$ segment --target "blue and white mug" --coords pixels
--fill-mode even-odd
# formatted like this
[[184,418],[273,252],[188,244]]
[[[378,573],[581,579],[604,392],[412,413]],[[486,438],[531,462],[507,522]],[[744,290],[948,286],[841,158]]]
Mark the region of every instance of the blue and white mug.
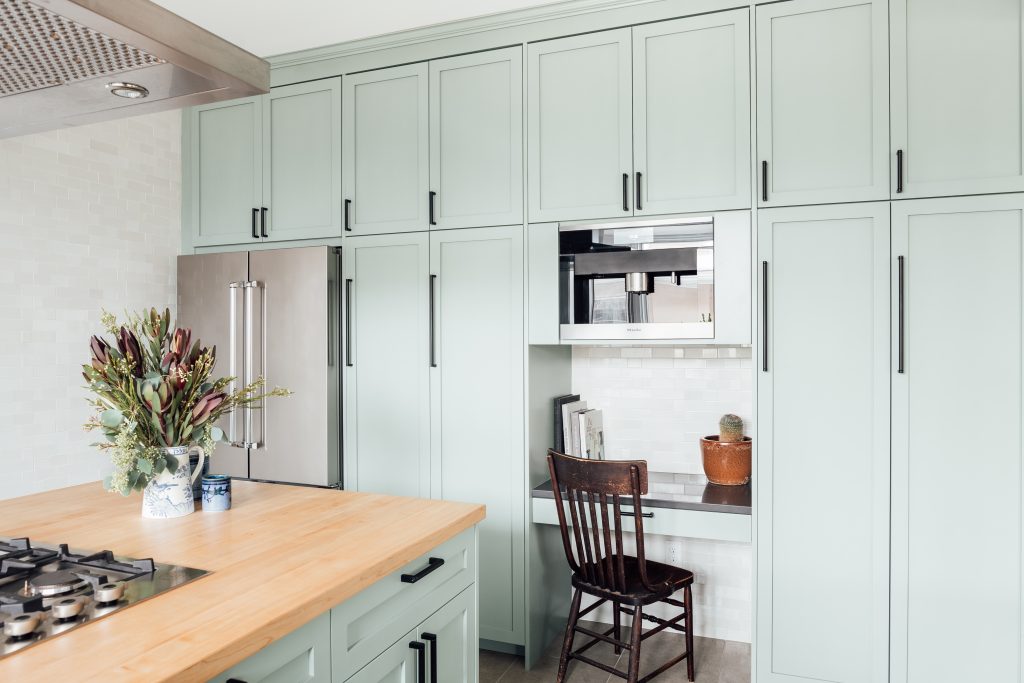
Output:
[[228,475],[214,474],[202,476],[202,498],[204,511],[225,511],[231,509],[231,479]]

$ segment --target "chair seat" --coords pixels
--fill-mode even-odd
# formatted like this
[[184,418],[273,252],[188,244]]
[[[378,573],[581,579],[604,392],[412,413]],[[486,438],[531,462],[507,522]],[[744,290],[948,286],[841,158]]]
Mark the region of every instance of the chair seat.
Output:
[[[693,582],[694,576],[691,571],[670,565],[647,560],[646,567],[648,581],[656,590],[649,590],[642,584],[637,557],[623,556],[626,590],[622,592],[611,591],[587,581],[582,572],[574,573],[572,579],[573,586],[593,595],[617,602],[634,605],[647,605],[664,599]],[[585,570],[593,576],[598,576],[595,565],[590,563]]]

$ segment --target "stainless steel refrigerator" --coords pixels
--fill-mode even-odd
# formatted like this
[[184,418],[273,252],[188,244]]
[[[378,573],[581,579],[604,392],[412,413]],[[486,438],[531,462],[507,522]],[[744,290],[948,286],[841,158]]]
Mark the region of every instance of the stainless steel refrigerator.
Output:
[[217,345],[215,376],[236,376],[236,388],[263,376],[268,387],[280,386],[295,392],[290,397],[270,398],[250,410],[240,411],[220,424],[231,443],[218,445],[211,457],[211,471],[257,480],[325,486],[341,486],[341,375],[339,367],[340,250],[330,247],[299,248],[178,256],[178,322],[207,345]]

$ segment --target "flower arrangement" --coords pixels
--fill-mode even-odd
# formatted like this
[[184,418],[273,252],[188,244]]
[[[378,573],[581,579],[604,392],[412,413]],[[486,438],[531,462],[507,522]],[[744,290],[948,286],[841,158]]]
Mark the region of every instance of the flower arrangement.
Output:
[[104,328],[116,340],[112,344],[102,337],[94,336],[90,340],[91,362],[83,366],[83,375],[93,396],[89,401],[96,412],[85,425],[86,430],[101,430],[106,440],[93,445],[110,452],[115,472],[103,482],[106,488],[124,495],[143,490],[151,480],[165,470],[176,471],[180,463],[162,450],[167,447],[198,445],[209,453],[216,442],[226,440],[223,431],[214,425],[219,419],[239,408],[258,409],[254,404],[267,397],[289,395],[287,390],[279,388],[264,392],[264,379],[260,378],[233,392],[228,391],[234,377],[211,378],[216,361],[216,347],[204,348],[199,340],[192,342],[190,329],[171,327],[170,310],[130,314],[125,324],[119,324],[114,314],[104,312],[101,319]]

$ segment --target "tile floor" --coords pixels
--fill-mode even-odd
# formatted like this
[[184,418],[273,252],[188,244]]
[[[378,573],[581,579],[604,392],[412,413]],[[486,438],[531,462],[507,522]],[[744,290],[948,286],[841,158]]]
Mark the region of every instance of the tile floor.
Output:
[[[750,644],[744,643],[696,637],[694,646],[696,683],[750,683]],[[558,638],[531,671],[525,671],[522,658],[510,655],[481,651],[479,683],[552,683],[556,679],[561,642]],[[641,677],[684,649],[683,635],[662,632],[644,641],[642,649]],[[611,683],[625,681],[596,668],[575,661],[570,663],[566,681],[573,683]],[[625,670],[629,654],[615,655],[611,645],[600,642],[585,653],[597,660]],[[681,663],[654,679],[654,683],[682,683],[686,681],[686,663]]]

